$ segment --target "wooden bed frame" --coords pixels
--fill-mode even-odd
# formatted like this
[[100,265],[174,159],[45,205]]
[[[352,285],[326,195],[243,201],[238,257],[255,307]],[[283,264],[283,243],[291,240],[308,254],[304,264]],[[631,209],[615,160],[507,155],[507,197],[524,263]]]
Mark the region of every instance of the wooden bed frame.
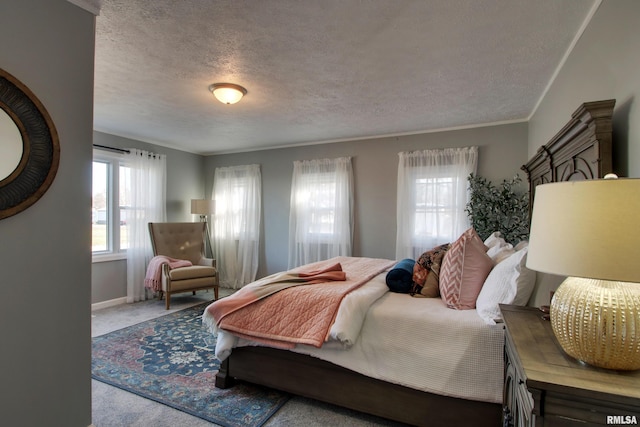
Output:
[[[241,347],[233,350],[232,354],[223,362],[216,378],[216,387],[225,388],[230,387],[236,379],[262,385],[416,426],[443,426],[466,425],[494,427],[501,424],[502,408],[500,404],[475,401],[438,395],[374,379],[317,358],[289,351],[263,347]],[[528,175],[532,202],[536,184],[574,179],[589,179],[601,177],[610,172],[612,165],[612,119],[614,100],[583,103],[572,116],[571,121],[523,167]]]
[[572,114],[572,118],[550,142],[540,148],[531,160],[521,167],[528,175],[530,195],[530,210],[532,209],[536,186],[545,183],[565,181],[603,178],[607,174],[612,172],[613,155],[612,150],[612,118],[615,99],[584,103]]

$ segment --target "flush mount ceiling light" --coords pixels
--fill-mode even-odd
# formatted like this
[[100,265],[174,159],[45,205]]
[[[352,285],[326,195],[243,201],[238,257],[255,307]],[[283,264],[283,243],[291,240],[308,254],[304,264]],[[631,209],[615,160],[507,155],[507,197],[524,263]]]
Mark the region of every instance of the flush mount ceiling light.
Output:
[[209,89],[217,99],[221,102],[225,104],[233,104],[238,102],[248,91],[243,87],[235,84],[229,83],[215,83],[211,85],[210,84]]

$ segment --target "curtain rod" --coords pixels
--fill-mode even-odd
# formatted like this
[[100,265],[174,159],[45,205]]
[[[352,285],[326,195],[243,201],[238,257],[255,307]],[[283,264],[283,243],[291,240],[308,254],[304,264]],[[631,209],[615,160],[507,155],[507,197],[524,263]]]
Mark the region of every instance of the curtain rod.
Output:
[[127,153],[130,153],[130,150],[106,146],[97,144],[93,144],[93,148],[94,147],[101,149],[109,150]]
[[[123,149],[114,147],[104,146],[106,145],[93,144],[93,147],[100,149],[109,150],[125,153],[129,153],[132,152],[128,149]],[[149,152],[148,155],[149,158],[159,158],[159,154]]]

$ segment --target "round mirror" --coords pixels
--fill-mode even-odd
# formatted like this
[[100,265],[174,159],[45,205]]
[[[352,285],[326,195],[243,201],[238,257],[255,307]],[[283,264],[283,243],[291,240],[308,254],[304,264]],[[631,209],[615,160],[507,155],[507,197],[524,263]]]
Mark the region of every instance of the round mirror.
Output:
[[14,215],[34,204],[49,188],[57,172],[60,152],[58,136],[54,124],[43,105],[33,93],[17,79],[0,68],[0,219]]
[[0,181],[2,181],[18,168],[23,154],[23,144],[22,137],[18,128],[15,123],[7,113],[0,109]]

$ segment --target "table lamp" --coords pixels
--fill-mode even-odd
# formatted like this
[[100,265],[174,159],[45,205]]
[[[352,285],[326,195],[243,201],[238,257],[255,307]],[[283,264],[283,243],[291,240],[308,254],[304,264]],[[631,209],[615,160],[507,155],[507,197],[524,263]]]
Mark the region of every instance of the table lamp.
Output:
[[211,245],[210,236],[207,219],[207,216],[215,213],[215,201],[206,199],[191,199],[191,213],[196,214],[200,216],[200,221],[205,223],[206,238],[205,251],[206,254],[206,247],[208,244],[210,251],[211,257],[213,257],[213,249]]
[[569,277],[555,291],[550,308],[551,327],[560,345],[568,355],[580,361],[596,367],[619,370],[640,370],[640,277],[640,179],[617,179],[557,182],[536,186],[530,234],[527,265],[530,269]]

